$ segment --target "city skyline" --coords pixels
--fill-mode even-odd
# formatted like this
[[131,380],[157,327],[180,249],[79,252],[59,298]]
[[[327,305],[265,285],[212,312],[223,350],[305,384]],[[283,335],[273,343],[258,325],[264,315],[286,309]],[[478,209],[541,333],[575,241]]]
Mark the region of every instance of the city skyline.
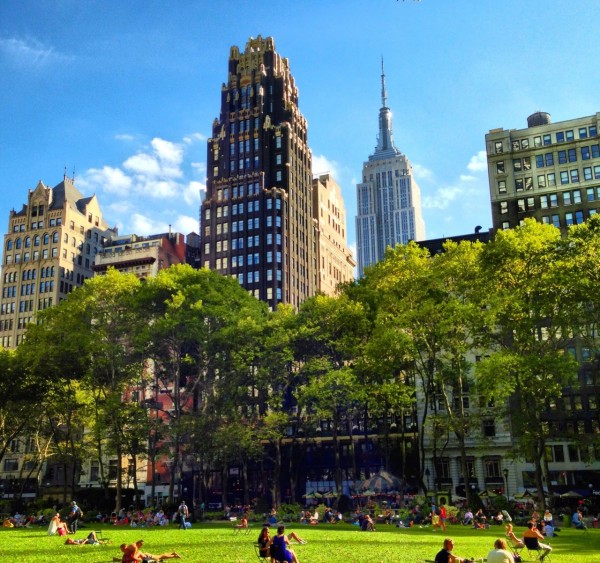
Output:
[[206,182],[206,144],[217,109],[214,102],[226,77],[222,62],[232,45],[242,45],[252,36],[274,37],[278,50],[288,58],[299,89],[299,109],[308,120],[308,142],[313,152],[313,174],[330,172],[341,187],[347,211],[348,243],[355,248],[356,188],[364,161],[376,145],[380,99],[380,59],[385,58],[388,104],[392,108],[395,145],[411,159],[421,191],[427,239],[471,233],[476,225],[491,228],[484,136],[493,127],[524,128],[527,116],[537,110],[550,112],[553,122],[596,113],[598,79],[588,68],[600,47],[586,43],[585,56],[579,56],[577,37],[591,36],[600,19],[594,2],[518,2],[490,3],[381,0],[374,11],[370,3],[356,1],[320,3],[309,1],[302,4],[228,2],[218,7],[209,3],[181,3],[175,11],[160,3],[118,2],[6,2],[0,6],[0,67],[6,87],[0,91],[0,163],[3,173],[0,183],[0,227],[5,234],[10,209],[21,210],[28,189],[34,189],[40,179],[52,187],[75,171],[75,183],[85,196],[97,194],[105,219],[122,233],[147,234],[166,231],[197,232],[201,192]]

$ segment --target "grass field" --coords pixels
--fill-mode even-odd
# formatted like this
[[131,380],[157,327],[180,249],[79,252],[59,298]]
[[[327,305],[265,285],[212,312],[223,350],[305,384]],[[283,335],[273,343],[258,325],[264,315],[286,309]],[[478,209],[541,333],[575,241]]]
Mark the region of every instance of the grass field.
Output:
[[[259,563],[253,547],[260,530],[260,526],[253,526],[249,535],[234,534],[229,524],[201,523],[186,531],[173,528],[151,529],[117,528],[106,525],[80,530],[73,538],[85,537],[90,529],[102,530],[102,536],[111,540],[111,545],[93,546],[64,546],[64,538],[48,536],[45,529],[0,529],[0,563],[41,563],[66,562],[107,563],[119,554],[119,544],[144,538],[144,550],[154,554],[175,551],[181,554],[183,563]],[[496,538],[503,537],[503,528],[477,530],[457,525],[449,527],[446,535],[428,528],[399,529],[379,524],[376,532],[360,532],[356,527],[346,524],[310,526],[289,525],[289,531],[295,531],[306,540],[307,545],[293,545],[301,563],[329,563],[334,562],[367,563],[391,562],[398,563],[414,563],[434,558],[445,536],[455,539],[455,554],[462,557],[485,557]],[[600,530],[594,529],[585,532],[568,528],[550,542],[553,548],[549,563],[600,563]],[[515,530],[518,537],[524,529]]]

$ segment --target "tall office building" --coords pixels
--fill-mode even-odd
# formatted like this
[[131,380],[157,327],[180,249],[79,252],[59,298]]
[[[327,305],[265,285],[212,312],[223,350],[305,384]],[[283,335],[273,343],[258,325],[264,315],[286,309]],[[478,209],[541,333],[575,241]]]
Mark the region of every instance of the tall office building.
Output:
[[10,211],[8,232],[4,237],[4,248],[1,286],[0,317],[0,344],[5,348],[14,348],[20,344],[27,325],[35,319],[36,312],[57,304],[75,287],[81,286],[86,279],[93,276],[92,265],[105,239],[117,233],[104,222],[96,196],[84,197],[74,185],[74,181],[65,175],[62,182],[52,188],[46,186],[40,181],[34,190],[29,190],[27,202],[20,211]]
[[425,238],[425,227],[421,211],[420,190],[415,180],[409,159],[396,148],[393,141],[391,112],[387,105],[387,97],[385,83],[385,75],[382,62],[381,86],[382,106],[379,113],[379,131],[378,142],[375,151],[363,165],[362,182],[357,185],[357,204],[356,231],[359,275],[363,274],[365,268],[381,260],[387,248],[407,243],[411,240],[421,240]]
[[317,227],[318,275],[318,291],[331,296],[336,295],[339,284],[353,280],[356,263],[351,251],[347,246],[346,225],[346,213],[340,187],[329,174],[321,174],[313,179],[313,195],[315,223]]
[[201,207],[201,262],[203,266],[237,278],[243,287],[274,309],[279,302],[290,303],[296,307],[317,291],[315,228],[312,215],[312,188],[311,155],[307,142],[307,122],[298,109],[298,91],[287,59],[276,52],[273,38],[249,38],[243,53],[234,45],[230,51],[227,83],[222,85],[220,117],[213,122],[212,137],[208,140],[207,183],[206,195]]
[[542,222],[551,224],[565,231],[570,225],[581,223],[600,209],[600,150],[598,134],[600,123],[600,114],[552,123],[548,113],[538,111],[527,118],[528,127],[523,129],[493,129],[485,136],[493,223],[495,229],[515,228],[528,216]]

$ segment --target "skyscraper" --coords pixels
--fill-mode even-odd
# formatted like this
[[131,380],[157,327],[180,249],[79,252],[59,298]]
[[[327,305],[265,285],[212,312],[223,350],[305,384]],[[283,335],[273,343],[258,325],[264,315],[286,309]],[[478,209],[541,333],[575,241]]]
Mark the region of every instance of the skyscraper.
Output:
[[307,142],[307,122],[298,109],[298,91],[287,60],[275,51],[274,39],[258,37],[249,39],[243,53],[234,45],[230,51],[227,82],[222,85],[220,116],[213,121],[212,136],[208,141],[207,182],[206,195],[201,207],[201,262],[203,266],[237,278],[242,286],[273,308],[280,302],[289,303],[297,307],[317,290],[315,229],[312,214],[312,188],[311,155]]
[[57,304],[75,287],[81,286],[86,279],[93,276],[92,268],[95,257],[108,237],[117,234],[104,221],[96,196],[84,197],[75,186],[73,180],[65,175],[62,182],[52,188],[46,186],[40,181],[34,190],[29,190],[27,202],[20,211],[11,210],[9,218],[9,229],[4,238],[4,250],[1,285],[2,297],[0,304],[0,346],[13,349],[20,344],[28,324],[34,321],[36,312]]
[[425,227],[421,211],[420,190],[414,178],[412,167],[408,158],[396,148],[393,141],[391,112],[387,105],[387,97],[385,83],[385,74],[382,61],[381,87],[382,105],[379,114],[379,131],[378,142],[375,151],[363,165],[362,182],[357,185],[357,206],[356,229],[359,276],[363,274],[365,268],[381,260],[387,248],[425,238]]

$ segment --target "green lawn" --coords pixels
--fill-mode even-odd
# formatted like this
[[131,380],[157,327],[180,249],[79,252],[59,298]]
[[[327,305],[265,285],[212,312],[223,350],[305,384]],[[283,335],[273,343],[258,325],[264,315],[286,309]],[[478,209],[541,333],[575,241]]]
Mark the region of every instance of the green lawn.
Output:
[[[235,563],[258,562],[252,545],[261,529],[255,525],[249,535],[234,534],[229,524],[201,523],[189,530],[116,528],[106,525],[79,531],[75,538],[84,537],[90,529],[102,530],[102,536],[112,539],[112,544],[104,546],[66,546],[63,538],[47,536],[45,529],[0,529],[0,563],[35,563],[66,562],[107,563],[119,554],[119,544],[143,538],[147,552],[158,554],[175,550],[182,555],[182,561],[193,563]],[[328,563],[335,562],[368,563],[390,562],[399,563],[416,563],[435,556],[445,536],[440,532],[433,532],[431,528],[398,529],[378,524],[376,532],[361,532],[355,527],[347,524],[308,526],[295,524],[288,527],[307,540],[308,544],[293,546],[301,563]],[[550,563],[598,563],[600,559],[600,530],[593,529],[585,532],[568,528],[550,542],[553,547]],[[455,540],[455,554],[459,556],[484,557],[491,548],[495,539],[503,536],[503,527],[477,531],[465,526],[450,526],[447,535]],[[515,530],[518,536],[524,528]]]

